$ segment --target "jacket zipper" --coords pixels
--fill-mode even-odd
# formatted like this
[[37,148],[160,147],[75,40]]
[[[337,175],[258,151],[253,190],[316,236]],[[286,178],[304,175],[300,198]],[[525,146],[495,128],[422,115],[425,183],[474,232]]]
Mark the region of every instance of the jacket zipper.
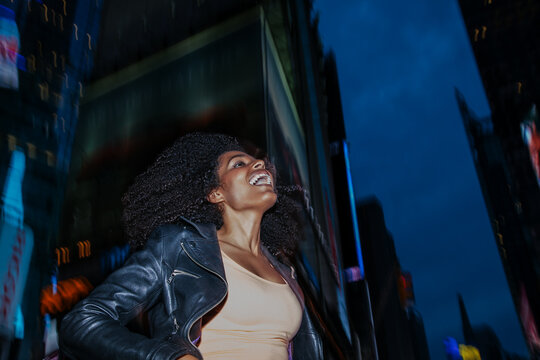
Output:
[[[192,327],[195,321],[196,320],[202,317],[212,309],[216,306],[221,303],[226,296],[228,292],[227,290],[225,293],[217,303],[204,311],[200,316],[196,316],[192,317],[192,318],[188,324],[187,331],[187,336],[189,341],[192,342],[189,335]],[[216,272],[203,265],[194,259],[186,249],[183,242],[179,243],[188,257],[196,264],[204,269],[220,278],[225,284],[228,290],[228,284],[225,278]]]
[[167,280],[169,284],[170,284],[175,276],[180,275],[185,275],[196,278],[201,278],[198,275],[187,272],[180,270],[175,269],[171,274]]

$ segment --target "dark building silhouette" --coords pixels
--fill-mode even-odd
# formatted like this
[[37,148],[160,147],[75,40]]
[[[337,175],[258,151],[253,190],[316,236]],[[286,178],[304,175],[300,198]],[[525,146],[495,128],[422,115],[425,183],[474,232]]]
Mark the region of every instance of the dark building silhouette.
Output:
[[503,360],[520,359],[524,360],[525,358],[515,354],[508,353],[503,349],[500,341],[494,331],[489,325],[485,324],[474,326],[471,323],[461,294],[458,294],[458,300],[462,324],[462,328],[465,344],[474,346],[479,351],[481,359],[486,360]]
[[462,96],[458,95],[458,100],[469,138],[492,225],[514,301],[530,351],[533,356],[540,356],[540,238],[540,171],[538,119],[536,108],[540,100],[540,79],[539,75],[540,51],[537,43],[540,36],[540,4],[535,1],[487,0],[461,1],[460,6],[491,110],[491,119],[484,119],[479,123],[467,108]]
[[456,91],[459,106],[471,148],[476,169],[498,248],[516,310],[530,351],[534,354],[540,343],[534,345],[539,341],[535,315],[538,307],[537,298],[538,285],[534,270],[537,266],[538,259],[532,249],[530,228],[524,225],[524,212],[521,203],[514,190],[520,185],[515,178],[512,163],[508,161],[503,139],[494,132],[492,123],[489,118],[478,118],[467,105],[462,95]]
[[376,197],[357,203],[357,211],[362,250],[364,257],[365,274],[371,299],[374,326],[379,359],[429,359],[429,355],[423,322],[419,313],[414,306],[414,296],[410,274],[403,273],[397,258],[393,239],[385,225],[383,210]]

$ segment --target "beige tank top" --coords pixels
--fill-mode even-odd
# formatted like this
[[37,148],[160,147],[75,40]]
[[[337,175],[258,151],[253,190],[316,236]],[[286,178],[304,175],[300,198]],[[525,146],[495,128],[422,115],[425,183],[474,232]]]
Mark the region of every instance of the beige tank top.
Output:
[[300,327],[302,315],[302,308],[294,293],[286,283],[282,284],[273,282],[262,278],[242,267],[222,252],[225,272],[228,284],[228,295],[220,312],[203,326],[199,348],[205,360],[288,360],[288,345]]

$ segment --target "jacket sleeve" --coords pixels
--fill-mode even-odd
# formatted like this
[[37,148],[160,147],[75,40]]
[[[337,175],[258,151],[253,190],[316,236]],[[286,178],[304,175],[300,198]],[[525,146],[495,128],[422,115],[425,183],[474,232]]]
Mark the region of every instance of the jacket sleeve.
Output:
[[73,359],[91,359],[172,360],[189,353],[196,356],[191,348],[182,343],[179,334],[162,339],[151,339],[127,329],[125,325],[140,312],[146,310],[158,301],[161,296],[164,278],[162,261],[163,251],[163,231],[158,228],[151,235],[144,249],[133,254],[122,267],[113,273],[86,298],[62,319],[60,334],[60,347],[64,354]]

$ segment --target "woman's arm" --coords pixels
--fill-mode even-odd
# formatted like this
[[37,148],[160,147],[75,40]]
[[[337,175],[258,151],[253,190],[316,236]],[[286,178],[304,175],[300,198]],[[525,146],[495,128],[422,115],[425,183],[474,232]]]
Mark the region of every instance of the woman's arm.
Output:
[[142,335],[130,331],[124,326],[140,312],[146,310],[158,301],[161,295],[164,277],[162,271],[163,242],[161,230],[157,229],[150,237],[145,248],[133,254],[128,260],[124,266],[113,273],[85,299],[74,308],[62,321],[60,333],[60,342],[61,350],[68,356],[74,359],[115,359],[138,360],[161,359],[174,360],[191,352],[187,346],[182,346],[182,342],[179,336],[167,339],[150,339]]

